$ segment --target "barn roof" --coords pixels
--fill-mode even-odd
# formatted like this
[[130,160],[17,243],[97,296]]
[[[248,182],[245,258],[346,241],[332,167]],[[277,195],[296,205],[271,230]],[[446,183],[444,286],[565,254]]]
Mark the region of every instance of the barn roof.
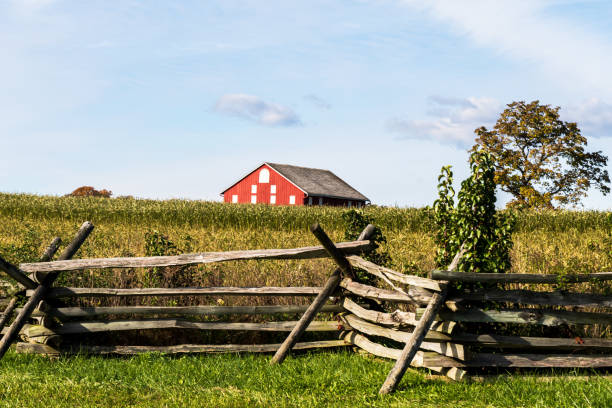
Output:
[[302,167],[284,164],[271,163],[267,162],[266,164],[286,178],[310,196],[322,196],[326,197],[365,201],[370,200],[352,187],[329,170]]

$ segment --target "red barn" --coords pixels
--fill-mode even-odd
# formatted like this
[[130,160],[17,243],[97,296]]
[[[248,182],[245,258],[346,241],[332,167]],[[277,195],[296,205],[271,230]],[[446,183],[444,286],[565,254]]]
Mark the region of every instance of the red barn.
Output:
[[274,205],[321,205],[355,207],[361,207],[369,203],[369,199],[360,193],[334,174],[328,170],[301,167],[283,164],[269,163],[264,163],[232,185],[221,193],[226,203],[262,203]]

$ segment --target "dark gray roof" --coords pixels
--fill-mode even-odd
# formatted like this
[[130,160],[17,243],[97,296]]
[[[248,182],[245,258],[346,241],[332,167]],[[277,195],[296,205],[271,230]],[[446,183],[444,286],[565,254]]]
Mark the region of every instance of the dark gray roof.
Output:
[[368,201],[370,200],[356,190],[329,170],[301,167],[285,164],[269,163],[265,163],[282,175],[305,192],[310,196],[320,196],[355,200]]

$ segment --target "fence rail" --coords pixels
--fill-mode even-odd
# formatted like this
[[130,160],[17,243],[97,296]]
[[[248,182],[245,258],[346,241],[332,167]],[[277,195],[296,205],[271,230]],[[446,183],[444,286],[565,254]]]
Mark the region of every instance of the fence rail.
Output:
[[[200,353],[270,353],[276,351],[280,346],[280,344],[229,344],[215,345],[193,344],[185,344],[173,346],[99,346],[83,345],[60,348],[54,348],[44,344],[36,343],[17,343],[17,352],[53,355],[84,354],[104,354],[127,355],[154,352],[169,354]],[[322,340],[324,341],[301,342],[295,344],[294,349],[299,350],[352,346],[352,344],[343,340]]]
[[[73,241],[56,262],[51,260],[60,243],[56,238],[38,262],[14,266],[0,258],[0,269],[18,282],[10,287],[28,298],[26,304],[18,308],[16,295],[6,299],[7,308],[0,316],[0,358],[19,333],[24,341],[17,343],[17,351],[26,353],[65,354],[80,352],[99,354],[133,354],[152,351],[165,353],[274,352],[273,363],[281,363],[291,350],[353,346],[365,352],[397,361],[379,392],[392,393],[408,366],[425,367],[458,380],[465,378],[470,367],[612,367],[612,339],[568,335],[578,326],[597,327],[604,333],[612,323],[612,296],[574,291],[542,291],[542,284],[565,284],[612,280],[612,272],[558,276],[531,274],[474,274],[455,272],[464,250],[459,252],[447,270],[433,270],[428,278],[408,275],[366,260],[362,255],[374,247],[369,239],[375,228],[368,226],[356,241],[334,244],[317,224],[310,229],[322,245],[301,248],[216,252],[141,258],[70,259],[94,227],[86,222]],[[80,288],[52,286],[59,273],[93,269],[182,266],[231,261],[330,258],[338,265],[323,286],[295,287]],[[278,344],[180,344],[161,346],[87,344],[80,340],[84,334],[155,330],[232,331],[285,333],[285,342]],[[230,306],[205,304],[211,296],[310,297],[310,305],[286,305],[278,304]],[[496,332],[499,323],[559,327],[558,336],[544,337],[508,335]],[[169,305],[151,304],[100,306],[109,298],[126,303],[137,300],[141,303],[163,299]],[[305,331],[334,335],[334,339],[299,342]],[[454,282],[482,282],[488,289],[475,290],[457,289]],[[506,283],[539,284],[537,289],[503,289]],[[374,277],[377,284],[359,282],[356,268]],[[254,315],[263,321],[239,321]],[[4,327],[16,311],[17,316],[9,327]],[[190,304],[178,306],[176,296]],[[474,323],[478,323],[478,333],[471,332]],[[92,302],[94,306],[83,306],[83,302]]]
[[489,289],[491,290],[472,292],[464,292],[458,293],[454,296],[450,296],[449,299],[459,303],[467,301],[476,301],[505,302],[530,305],[562,306],[593,307],[612,307],[612,295],[602,295],[581,293],[553,292],[542,292],[526,290],[503,290]]
[[455,282],[492,283],[540,283],[544,284],[565,283],[575,283],[595,281],[605,281],[612,280],[612,272],[605,272],[589,274],[569,274],[565,275],[537,274],[485,273],[469,273],[435,270],[430,273],[430,277],[435,280],[441,280]]
[[[32,316],[53,316],[59,318],[90,317],[109,315],[122,315],[126,314],[135,315],[178,315],[201,316],[214,316],[244,314],[249,315],[290,314],[304,313],[308,306],[292,305],[248,306],[135,306],[88,307],[53,307],[44,305],[33,311]],[[337,305],[329,304],[322,307],[321,312],[328,313],[338,313],[344,310],[341,305]]]
[[[24,263],[19,266],[21,271],[30,273],[39,272],[63,272],[87,269],[97,269],[120,268],[184,266],[242,260],[304,259],[323,258],[328,256],[325,249],[321,246],[314,246],[291,249],[269,249],[222,252],[208,252],[170,256],[138,257],[105,258],[95,259],[80,259],[60,261],[33,263]],[[360,253],[371,247],[371,241],[361,241],[338,243],[337,247],[343,254],[351,254]]]
[[[70,297],[103,297],[152,296],[218,296],[222,295],[229,296],[316,296],[320,291],[321,287],[195,287],[191,288],[187,287],[181,288],[136,288],[130,289],[108,288],[77,288],[59,287],[48,290],[47,298],[52,299]],[[31,296],[35,291],[27,291],[26,295]]]

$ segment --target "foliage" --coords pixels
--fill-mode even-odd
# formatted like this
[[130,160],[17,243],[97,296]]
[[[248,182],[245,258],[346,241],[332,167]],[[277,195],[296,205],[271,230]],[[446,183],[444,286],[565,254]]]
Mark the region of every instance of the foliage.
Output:
[[512,102],[503,112],[492,130],[482,127],[475,130],[477,137],[472,152],[482,148],[493,155],[495,168],[495,181],[501,189],[513,195],[514,199],[509,205],[524,208],[552,208],[554,204],[576,206],[591,187],[599,189],[604,195],[609,193],[610,189],[606,184],[611,182],[606,168],[607,157],[600,152],[586,152],[587,140],[581,133],[576,123],[561,121],[558,107],[554,108],[548,105],[541,105],[537,100],[530,103],[521,102]]
[[[382,266],[391,266],[391,258],[389,254],[386,250],[381,249],[380,245],[384,244],[388,241],[382,232],[381,228],[376,225],[374,220],[371,216],[365,215],[359,210],[351,209],[343,212],[342,217],[346,224],[344,238],[347,241],[352,241],[357,239],[362,231],[370,224],[375,225],[375,229],[370,239],[374,244],[374,248],[370,250],[361,256],[365,259]],[[357,270],[357,276],[362,283],[374,283],[372,275]]]
[[597,241],[593,240],[588,242],[588,249],[593,252],[602,254],[605,261],[603,267],[606,271],[612,269],[612,213],[609,213],[607,217],[607,225],[605,229],[605,235],[601,240]]
[[0,256],[4,257],[10,263],[17,264],[24,262],[37,262],[43,253],[40,249],[42,244],[42,240],[37,230],[28,223],[18,226],[18,232],[20,235],[20,241],[3,244],[0,241]]
[[453,176],[450,166],[443,167],[438,180],[439,199],[434,202],[434,220],[437,226],[435,240],[438,247],[436,254],[437,267],[447,267],[463,245],[465,252],[457,270],[464,272],[504,272],[510,268],[510,250],[512,246],[511,236],[515,223],[515,215],[508,212],[496,212],[495,207],[495,193],[494,170],[491,154],[477,150],[470,155],[471,176],[462,182],[456,208],[454,202]]
[[[189,278],[185,279],[189,274],[188,271],[189,267],[179,266],[161,268],[155,267],[145,270],[143,277],[143,285],[146,287],[154,287],[160,285],[173,287],[178,286],[187,286],[191,283]],[[187,250],[179,248],[168,236],[161,233],[157,230],[147,230],[144,235],[144,244],[145,256],[167,256],[190,252],[192,243],[189,235],[186,236],[186,246]]]
[[162,234],[156,230],[149,230],[145,232],[145,256],[153,256],[178,255],[177,245],[167,236]]
[[603,241],[604,252],[607,258],[608,264],[608,268],[612,269],[612,213],[609,213],[607,217],[607,223],[606,236]]
[[69,196],[78,197],[97,197],[110,198],[113,192],[105,189],[99,190],[94,189],[92,186],[81,186],[70,193]]
[[369,223],[375,226],[374,231],[370,239],[374,244],[374,248],[364,255],[364,259],[368,260],[382,266],[389,266],[391,263],[391,258],[388,252],[380,247],[382,244],[386,244],[387,240],[380,227],[376,225],[374,218],[372,216],[366,215],[360,210],[351,209],[346,211],[342,214],[342,218],[346,223],[344,238],[347,241],[356,240]]

